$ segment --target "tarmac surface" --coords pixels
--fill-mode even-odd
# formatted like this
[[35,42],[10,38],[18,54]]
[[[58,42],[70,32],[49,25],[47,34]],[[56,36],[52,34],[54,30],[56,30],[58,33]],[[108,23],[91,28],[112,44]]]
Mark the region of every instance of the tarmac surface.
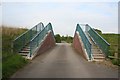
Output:
[[70,44],[66,43],[57,43],[55,47],[38,56],[34,59],[28,64],[23,68],[17,71],[11,78],[117,78],[118,76],[118,71],[116,69],[110,68],[104,65],[97,64],[94,62],[89,62],[84,59],[81,55],[74,50]]

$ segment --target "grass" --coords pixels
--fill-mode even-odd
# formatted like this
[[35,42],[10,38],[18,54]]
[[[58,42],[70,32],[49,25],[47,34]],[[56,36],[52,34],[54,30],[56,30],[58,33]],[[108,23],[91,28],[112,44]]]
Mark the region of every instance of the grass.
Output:
[[26,31],[28,29],[19,28],[15,28],[7,27],[3,26],[2,29],[2,51],[3,55],[2,53],[3,56],[2,57],[3,59],[8,57],[9,56],[13,55],[11,54],[13,53],[8,53],[12,51],[12,41],[19,35]]
[[120,35],[116,34],[102,34],[101,36],[107,41],[110,43],[110,47],[109,52],[110,50],[110,55],[112,56],[116,55],[113,53],[119,53],[118,47],[119,49],[120,45],[118,45],[118,37],[120,37]]
[[118,57],[116,60],[115,58],[111,58],[112,63],[115,65],[119,65],[120,67],[119,63],[120,65],[120,59],[117,59],[119,58],[120,58],[120,44],[119,46],[120,40],[119,41],[120,37],[120,34],[107,33],[105,34],[100,31],[101,30],[96,30],[109,44],[110,42],[110,46],[109,51],[110,52],[109,56],[115,56],[116,52],[118,56]]
[[120,41],[119,42],[120,36],[120,34],[102,34],[103,37],[110,43],[110,47],[109,52],[110,52],[110,56],[115,56],[116,52],[117,53],[117,57],[119,58],[111,58],[112,63],[115,65],[116,65],[120,66],[120,58],[119,60],[120,56],[120,45],[118,44]]
[[16,53],[12,53],[12,48],[11,44],[12,46],[12,41],[18,36],[27,30],[28,29],[20,28],[15,28],[2,26],[2,78],[4,79],[8,78],[15,72],[26,64],[27,64],[28,61]]
[[26,60],[19,55],[16,54],[10,57],[5,61],[3,63],[2,68],[3,66],[2,71],[2,76],[3,74],[2,78],[4,79],[8,78],[19,69],[22,68],[26,63],[27,65],[27,60]]
[[[120,46],[118,44],[118,39],[120,36],[120,35],[116,34],[103,34],[103,36],[110,44],[110,52],[113,53],[119,53],[118,47],[119,49]],[[113,55],[114,57],[114,54],[110,54]]]

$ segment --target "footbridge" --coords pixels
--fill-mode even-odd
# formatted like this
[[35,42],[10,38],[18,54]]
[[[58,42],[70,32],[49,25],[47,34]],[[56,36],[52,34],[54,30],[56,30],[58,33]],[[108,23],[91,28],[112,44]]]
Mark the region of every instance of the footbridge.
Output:
[[[14,53],[18,53],[24,57],[28,59],[31,59],[37,55],[38,55],[44,52],[50,48],[54,46],[55,46],[55,41],[54,34],[51,23],[50,23],[44,27],[43,23],[41,22],[35,26],[24,33],[18,37],[13,41],[13,49]],[[103,61],[109,54],[109,48],[110,44],[102,37],[92,28],[87,24],[77,24],[74,37],[73,42],[73,46],[86,60],[91,61]],[[82,28],[83,26],[85,29],[84,31]]]
[[24,33],[16,38],[13,42],[13,51],[14,53],[18,53],[24,57],[28,59],[31,59],[43,52],[47,50],[55,45],[55,40],[53,31],[51,23],[50,23],[46,26],[44,27],[43,23],[40,22],[40,23],[35,26]]
[[[110,44],[102,37],[92,28],[87,24],[77,24],[77,25],[74,37],[73,44],[74,48],[83,55],[84,58],[89,61],[103,61],[107,56],[108,58],[109,52],[109,48]],[[80,27],[85,27],[85,30],[84,30]]]
[[[24,68],[18,71],[14,74],[13,74],[11,78],[56,78],[101,78],[108,78],[104,80],[110,80],[109,78],[112,78],[111,80],[114,78],[118,78],[118,72],[116,69],[112,68],[108,68],[108,66],[100,64],[98,64],[92,61],[99,61],[103,63],[105,58],[109,55],[109,48],[110,44],[104,39],[92,28],[87,24],[83,25],[79,24],[77,24],[73,40],[72,46],[68,43],[55,43],[54,33],[52,27],[51,23],[49,23],[44,27],[43,23],[39,23],[34,27],[30,29],[18,37],[13,41],[13,52],[17,54],[19,54],[25,58],[30,59],[31,63],[27,64]],[[85,29],[84,31],[82,28],[83,26]]]

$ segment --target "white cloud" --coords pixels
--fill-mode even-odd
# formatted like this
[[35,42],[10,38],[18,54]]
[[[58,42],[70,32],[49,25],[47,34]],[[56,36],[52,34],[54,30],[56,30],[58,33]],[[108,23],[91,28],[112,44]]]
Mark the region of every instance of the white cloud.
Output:
[[3,0],[3,2],[118,2],[120,0]]
[[[115,6],[113,4],[113,7],[109,6],[109,3],[50,3],[52,4],[48,3],[47,5],[43,3],[37,3],[31,4],[32,6],[32,7],[28,5],[26,9],[20,9],[18,12],[17,7],[15,11],[11,11],[13,10],[11,9],[10,13],[6,11],[6,13],[4,13],[4,18],[3,22],[5,23],[14,25],[19,26],[29,26],[29,28],[35,25],[39,22],[42,21],[46,26],[47,24],[47,23],[51,22],[53,26],[55,33],[60,33],[62,35],[67,35],[65,34],[72,35],[73,37],[77,23],[87,23],[91,25],[92,25],[92,27],[100,29],[104,32],[113,32],[117,33],[118,22],[117,21],[117,8],[116,4]],[[9,14],[11,16],[5,16]],[[7,20],[10,19],[11,21]],[[117,3],[113,3],[115,4]],[[38,4],[40,5],[37,5]],[[49,4],[51,5],[48,5]],[[54,5],[55,4],[57,5]],[[37,7],[38,6],[40,7]]]
[[2,24],[2,6],[0,4],[0,27]]

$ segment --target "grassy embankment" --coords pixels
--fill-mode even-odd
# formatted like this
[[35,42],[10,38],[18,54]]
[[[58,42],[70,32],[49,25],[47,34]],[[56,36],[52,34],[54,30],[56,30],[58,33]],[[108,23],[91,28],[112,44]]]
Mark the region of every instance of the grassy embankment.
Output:
[[2,30],[2,78],[4,79],[8,78],[15,72],[26,64],[27,64],[28,61],[27,60],[23,58],[19,55],[16,53],[12,53],[12,48],[11,44],[12,46],[12,41],[18,36],[27,30],[27,29],[20,28],[16,28],[4,27],[3,25]]
[[[108,58],[112,59],[111,60],[113,64],[118,65],[120,66],[120,58],[119,60],[120,56],[120,44],[119,46],[120,40],[120,34],[107,33],[103,34],[105,33],[101,33],[103,32],[99,30],[96,30],[104,39],[110,43],[109,53],[110,52],[109,56],[112,56]],[[118,58],[115,58],[116,57]]]

